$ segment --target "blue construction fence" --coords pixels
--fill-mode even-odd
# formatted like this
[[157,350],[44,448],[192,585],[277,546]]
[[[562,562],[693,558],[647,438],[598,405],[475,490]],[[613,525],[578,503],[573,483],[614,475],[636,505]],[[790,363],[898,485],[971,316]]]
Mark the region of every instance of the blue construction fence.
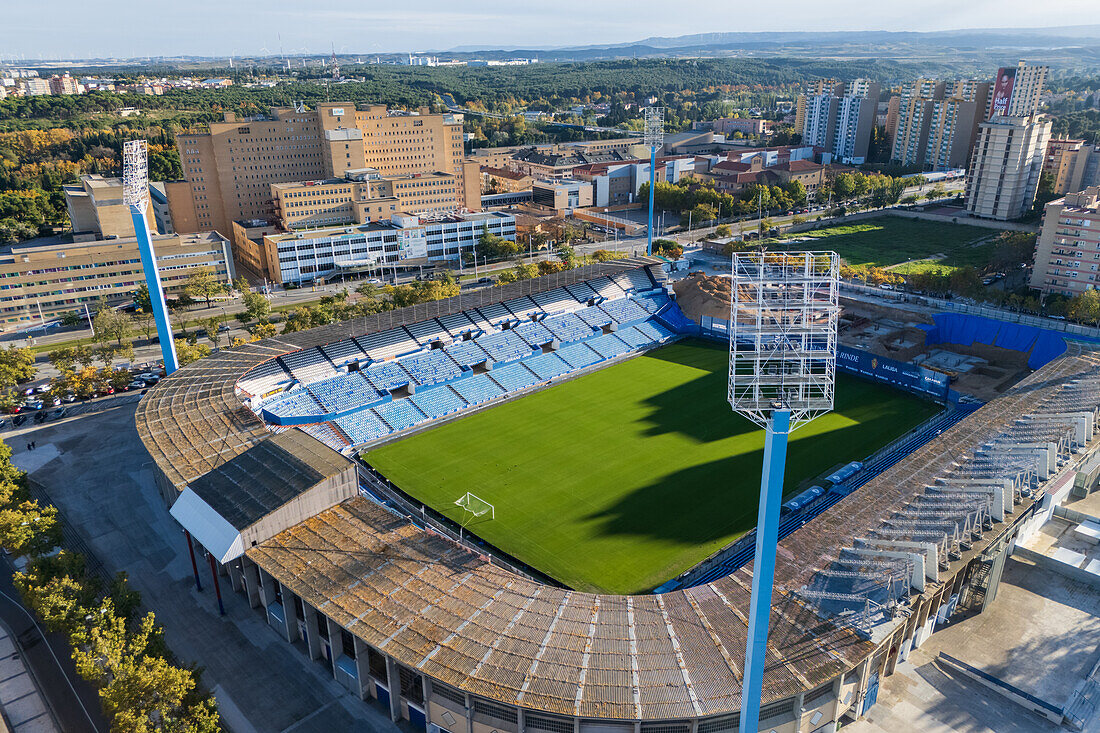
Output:
[[[970,346],[977,344],[995,346],[1029,354],[1027,366],[1032,369],[1038,369],[1066,352],[1067,346],[1064,333],[1027,325],[1006,322],[980,316],[954,313],[940,313],[933,316],[934,325],[920,325],[927,332],[926,345],[947,344]],[[1075,335],[1074,340],[1100,343],[1100,339]]]
[[[938,400],[949,400],[949,377],[945,374],[916,365],[876,355],[870,352],[839,344],[836,363],[838,370]],[[700,325],[701,336],[718,340],[729,340],[729,321],[703,316]]]

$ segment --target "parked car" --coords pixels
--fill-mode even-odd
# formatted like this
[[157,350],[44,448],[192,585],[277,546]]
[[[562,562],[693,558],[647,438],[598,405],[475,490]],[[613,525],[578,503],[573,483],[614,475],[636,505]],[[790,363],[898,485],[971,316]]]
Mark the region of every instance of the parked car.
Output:
[[14,426],[21,426],[26,422],[28,418],[28,414],[21,414],[14,416],[12,422]]
[[160,376],[152,372],[145,372],[137,375],[137,379],[142,380],[146,386],[151,386],[156,384],[160,380]]
[[55,409],[50,412],[51,419],[61,419],[67,415],[67,409],[63,406]]
[[61,398],[61,402],[68,404],[75,403],[78,398],[74,393],[70,392],[66,392]]
[[35,411],[43,409],[44,405],[43,401],[36,399],[32,399],[26,401],[26,408],[29,410]]
[[127,387],[128,390],[139,389],[143,389],[146,387],[146,383],[140,379],[134,379]]

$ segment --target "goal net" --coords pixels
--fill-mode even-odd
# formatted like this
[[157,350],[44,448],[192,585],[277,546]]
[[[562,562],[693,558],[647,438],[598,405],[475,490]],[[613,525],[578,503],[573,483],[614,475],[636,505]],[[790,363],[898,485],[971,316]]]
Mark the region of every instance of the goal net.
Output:
[[455,501],[456,505],[464,509],[467,514],[472,518],[479,518],[488,514],[491,519],[495,519],[495,507],[486,501],[469,492],[468,492],[459,499]]

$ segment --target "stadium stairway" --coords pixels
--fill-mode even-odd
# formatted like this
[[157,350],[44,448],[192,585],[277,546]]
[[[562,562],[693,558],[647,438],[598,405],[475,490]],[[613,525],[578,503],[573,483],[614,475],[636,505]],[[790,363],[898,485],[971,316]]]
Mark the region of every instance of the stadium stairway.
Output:
[[[833,487],[819,498],[785,517],[780,522],[778,539],[782,540],[836,504],[862,486],[979,408],[983,403],[960,403],[940,413],[898,440],[882,449],[865,461],[862,469],[842,484]],[[667,582],[653,592],[662,592],[682,587],[694,587],[707,584],[732,573],[753,561],[755,557],[756,532],[754,528],[738,539],[725,550],[719,560],[707,564],[706,561],[682,576]]]

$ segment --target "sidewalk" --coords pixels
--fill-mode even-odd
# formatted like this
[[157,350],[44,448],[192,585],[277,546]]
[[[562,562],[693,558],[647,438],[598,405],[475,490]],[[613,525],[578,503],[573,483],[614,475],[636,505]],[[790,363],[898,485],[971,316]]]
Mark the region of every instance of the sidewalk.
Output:
[[37,685],[27,668],[13,636],[5,624],[0,621],[0,711],[5,729],[14,733],[60,733],[60,729],[56,724]]

